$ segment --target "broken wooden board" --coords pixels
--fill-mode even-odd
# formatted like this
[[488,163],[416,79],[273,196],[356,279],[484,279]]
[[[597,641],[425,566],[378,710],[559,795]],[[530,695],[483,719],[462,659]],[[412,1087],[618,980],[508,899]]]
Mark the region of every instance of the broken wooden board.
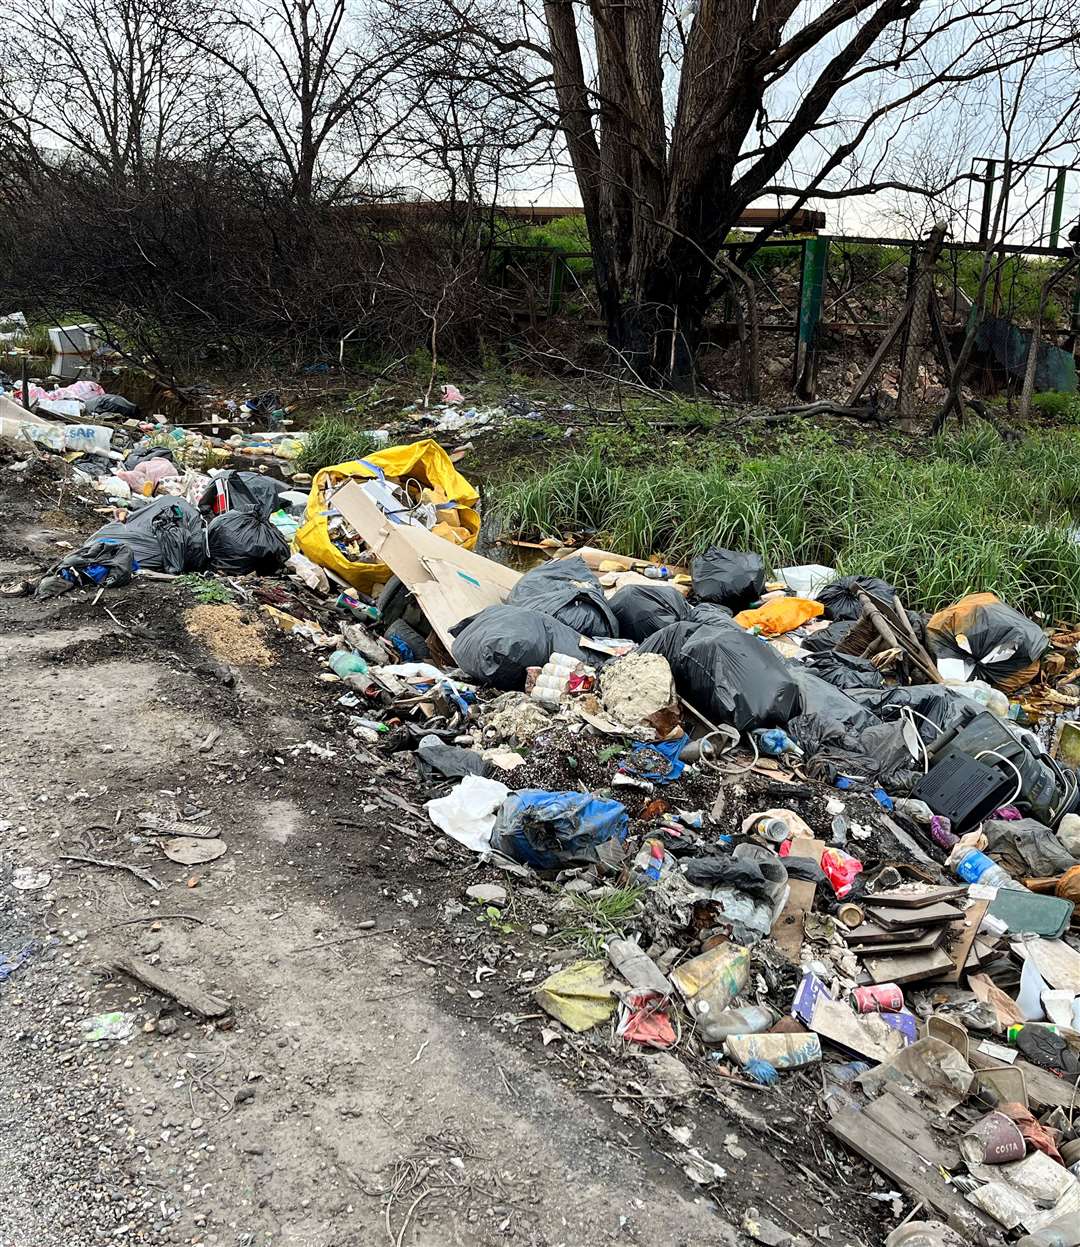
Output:
[[958,983],[966,966],[971,948],[990,903],[988,900],[978,900],[969,906],[963,919],[949,925],[948,936],[953,942],[947,951],[952,960],[952,969],[944,973],[944,981],[950,983]]
[[892,931],[871,922],[865,922],[854,928],[848,929],[841,929],[841,934],[846,943],[851,947],[856,947],[868,944],[893,944],[902,943],[912,937],[910,932],[902,930]]
[[789,856],[793,858],[808,858],[820,865],[822,855],[829,846],[825,843],[815,839],[793,838],[790,843],[790,849]]
[[231,1012],[231,1005],[194,984],[169,972],[130,957],[115,959],[111,964],[113,969],[134,979],[154,991],[173,1000],[196,1016],[206,1019],[218,1019]]
[[906,1046],[906,1040],[900,1032],[890,1027],[876,1014],[856,1014],[847,1003],[818,997],[809,1026],[819,1037],[872,1061],[881,1062],[888,1061]]
[[951,901],[965,896],[968,890],[966,885],[952,886],[928,887],[924,893],[911,893],[895,890],[870,894],[864,898],[866,904],[888,906],[902,908],[920,908],[938,903]]
[[789,893],[786,903],[772,926],[771,937],[791,961],[798,963],[804,936],[803,926],[806,913],[812,909],[816,891],[816,883],[792,878],[789,882]]
[[881,906],[875,902],[863,901],[863,907],[869,920],[891,929],[906,929],[914,927],[925,927],[961,920],[964,915],[964,910],[954,905],[942,902],[916,909]]
[[990,1241],[996,1241],[1000,1236],[996,1223],[966,1203],[956,1191],[948,1185],[936,1166],[923,1159],[903,1138],[882,1128],[881,1124],[856,1108],[847,1108],[833,1117],[827,1127],[830,1133],[873,1165],[913,1198],[933,1209],[954,1229],[975,1242],[977,1233],[986,1233],[993,1236]]
[[449,629],[486,607],[502,603],[520,578],[519,572],[456,545],[421,526],[397,524],[390,520],[364,491],[360,482],[349,481],[333,494],[334,505],[371,550],[377,561],[385,563],[413,594],[436,635],[452,654],[453,638]]
[[952,968],[952,959],[939,948],[929,952],[867,958],[864,967],[872,984],[893,982],[899,984],[930,978]]
[[922,933],[913,934],[908,938],[901,941],[890,941],[855,946],[851,949],[857,957],[862,958],[873,956],[894,956],[909,953],[929,952],[939,947],[945,938],[947,927],[938,927]]
[[968,985],[975,995],[975,999],[989,1005],[993,1010],[1001,1030],[1008,1030],[1010,1026],[1023,1026],[1026,1019],[1015,1000],[1004,993],[989,975],[981,974],[968,974]]
[[952,1170],[960,1164],[961,1156],[954,1132],[951,1137],[943,1131],[934,1131],[931,1114],[894,1086],[885,1085],[883,1094],[864,1107],[863,1112],[890,1133],[908,1145],[922,1159],[931,1165]]

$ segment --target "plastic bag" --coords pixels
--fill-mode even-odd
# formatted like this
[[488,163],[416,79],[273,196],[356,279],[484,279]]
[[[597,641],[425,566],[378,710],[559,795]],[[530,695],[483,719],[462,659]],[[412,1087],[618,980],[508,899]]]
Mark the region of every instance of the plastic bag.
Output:
[[230,510],[254,512],[267,519],[279,505],[278,500],[281,494],[289,491],[289,485],[272,477],[249,471],[229,470],[212,477],[209,484],[199,502],[199,509],[207,517],[222,514]]
[[470,678],[482,684],[510,690],[524,688],[527,669],[532,666],[543,666],[555,651],[595,666],[600,656],[580,650],[578,633],[557,619],[523,607],[505,604],[489,607],[452,628],[454,661]]
[[131,548],[136,567],[176,574],[204,570],[207,565],[205,533],[203,521],[197,510],[183,499],[164,497],[151,501],[124,521],[113,521],[98,529],[81,549],[63,560],[60,566],[71,566],[73,560],[81,559],[92,543],[104,541],[121,544]]
[[713,723],[731,723],[741,732],[754,727],[786,725],[800,704],[798,686],[790,669],[768,643],[734,626],[710,625],[697,626],[671,662],[679,692]]
[[590,637],[613,637],[618,635],[618,621],[609,606],[596,576],[580,556],[561,560],[556,560],[527,572],[512,589],[507,599],[507,604],[533,610],[559,620],[578,634]]
[[779,635],[799,627],[822,614],[823,609],[820,603],[794,597],[782,597],[753,610],[744,610],[735,616],[735,623],[748,630],[757,629],[766,636]]
[[831,651],[845,639],[855,625],[855,621],[845,620],[838,620],[825,627],[812,632],[800,641],[801,648],[817,653]]
[[690,617],[691,609],[683,594],[670,585],[631,585],[619,589],[609,600],[608,605],[617,622],[618,636],[639,642],[643,641],[665,626]]
[[749,606],[762,595],[765,582],[763,558],[754,553],[738,552],[710,546],[703,554],[694,557],[691,563],[691,574],[694,592],[699,599],[727,606],[734,610],[741,610]]
[[876,690],[885,688],[884,678],[869,659],[827,651],[805,660],[805,665],[814,675],[845,692],[856,689],[869,689]]
[[274,574],[282,568],[289,556],[289,544],[267,517],[253,510],[230,510],[213,518],[207,527],[207,547],[211,565],[218,571],[236,574],[256,573],[262,575]]
[[830,847],[823,851],[820,864],[822,870],[832,887],[837,898],[842,899],[850,893],[856,878],[863,868],[862,863],[857,859],[835,848]]
[[475,852],[486,852],[491,846],[492,829],[496,820],[496,813],[511,791],[498,780],[467,774],[449,795],[426,802],[424,807],[433,824],[443,832]]
[[890,606],[896,591],[890,584],[878,578],[866,576],[849,576],[835,580],[819,589],[816,599],[823,605],[825,617],[832,621],[843,620],[856,621],[862,615],[862,605],[857,595],[858,589]]
[[616,1008],[616,1000],[606,979],[605,962],[592,960],[578,962],[549,976],[533,993],[537,1002],[545,1011],[575,1032],[582,1032],[606,1020]]
[[139,412],[138,405],[119,395],[109,394],[102,394],[87,398],[84,404],[85,413],[90,416],[99,415],[114,415],[124,419],[137,419]]
[[54,597],[66,591],[65,584],[56,584],[57,579],[72,588],[80,584],[117,587],[130,581],[136,569],[134,553],[130,547],[112,540],[92,540],[77,551],[69,555],[47,573],[39,588],[37,597]]
[[967,595],[952,606],[933,615],[928,623],[926,634],[927,646],[940,667],[942,660],[955,659],[964,667],[959,679],[977,678],[1006,693],[1013,693],[1035,678],[1039,669],[1039,661],[1049,646],[1049,641],[1041,627],[1001,601],[992,592]]
[[525,788],[509,796],[497,815],[491,839],[493,847],[512,859],[540,870],[558,870],[576,864],[598,861],[597,847],[613,838],[620,843],[625,842],[628,826],[628,818],[624,806],[618,802],[599,798],[590,793],[572,792],[551,792]]

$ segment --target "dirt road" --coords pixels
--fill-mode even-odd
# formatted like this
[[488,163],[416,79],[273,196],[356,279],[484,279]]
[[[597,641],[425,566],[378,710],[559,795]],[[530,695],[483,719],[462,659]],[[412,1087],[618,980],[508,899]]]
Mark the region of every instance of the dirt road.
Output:
[[[451,937],[441,912],[452,864],[391,804],[379,803],[379,780],[319,729],[326,704],[312,659],[304,676],[287,664],[243,668],[236,682],[184,632],[175,591],[159,583],[135,586],[95,605],[82,593],[48,603],[24,598],[0,604],[0,678],[4,692],[0,765],[0,954],[25,954],[25,963],[0,985],[0,1247],[69,1247],[145,1243],[335,1247],[358,1244],[697,1244],[733,1241],[719,1212],[600,1099],[568,1090],[556,1045],[534,1057],[499,1034],[520,1024]],[[224,997],[233,1006],[224,1028],[197,1020],[108,966],[127,953]],[[5,529],[0,580],[39,567],[76,534],[56,514]],[[163,857],[160,834],[178,825],[187,832],[221,835],[229,851],[213,864],[186,868]],[[110,1010],[130,1015],[131,1038],[87,1042],[82,1022]],[[114,867],[60,860],[64,854],[127,862],[161,886]],[[492,977],[512,988],[516,961],[495,953]],[[48,876],[37,891],[12,887],[17,869]],[[357,939],[356,922],[371,919],[376,930]],[[533,1013],[524,983],[518,1013]]]

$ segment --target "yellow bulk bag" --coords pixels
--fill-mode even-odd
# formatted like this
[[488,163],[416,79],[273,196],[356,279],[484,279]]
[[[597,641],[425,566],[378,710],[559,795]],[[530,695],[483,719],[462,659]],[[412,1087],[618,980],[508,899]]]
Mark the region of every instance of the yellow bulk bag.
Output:
[[386,583],[392,573],[382,563],[358,563],[348,558],[330,539],[325,494],[326,484],[338,485],[351,478],[364,479],[377,478],[380,470],[388,478],[404,484],[407,479],[417,481],[422,488],[440,491],[447,499],[458,525],[467,532],[467,538],[460,543],[470,550],[475,546],[480,528],[480,516],[474,508],[479,499],[477,491],[456,469],[444,449],[433,440],[427,439],[412,444],[379,450],[363,460],[322,468],[314,475],[307,505],[305,521],[296,533],[295,544],[301,553],[364,593],[370,593],[374,585]]

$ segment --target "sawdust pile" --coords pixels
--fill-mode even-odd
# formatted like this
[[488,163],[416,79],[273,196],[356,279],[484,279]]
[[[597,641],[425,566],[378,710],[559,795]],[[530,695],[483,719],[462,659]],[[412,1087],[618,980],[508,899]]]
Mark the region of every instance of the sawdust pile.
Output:
[[185,611],[184,622],[189,633],[204,644],[214,657],[225,663],[241,666],[269,666],[275,659],[265,643],[261,621],[233,605],[199,605]]

